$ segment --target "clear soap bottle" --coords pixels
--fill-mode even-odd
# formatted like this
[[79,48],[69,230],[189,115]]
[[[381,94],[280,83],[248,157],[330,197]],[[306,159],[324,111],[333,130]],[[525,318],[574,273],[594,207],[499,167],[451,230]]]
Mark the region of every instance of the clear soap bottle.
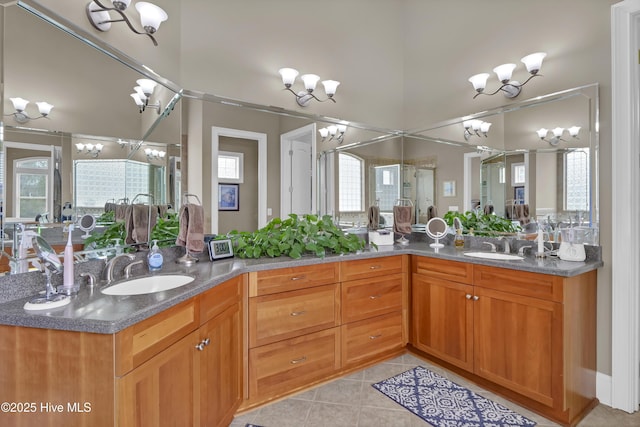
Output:
[[462,234],[462,230],[457,228],[454,240],[454,242],[455,248],[459,250],[464,249],[464,238]]

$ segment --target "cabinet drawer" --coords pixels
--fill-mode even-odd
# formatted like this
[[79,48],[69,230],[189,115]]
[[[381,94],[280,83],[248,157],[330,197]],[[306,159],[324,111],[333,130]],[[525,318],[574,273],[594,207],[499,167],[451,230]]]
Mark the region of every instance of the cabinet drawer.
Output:
[[368,279],[362,279],[342,283],[342,323],[348,323],[380,315],[402,310],[402,286],[403,274],[400,273]]
[[216,316],[221,313],[230,306],[240,302],[242,299],[243,280],[245,280],[246,275],[241,275],[237,277],[220,284],[200,295],[200,324],[202,325]]
[[343,367],[352,364],[356,364],[364,360],[394,349],[399,349],[403,347],[402,330],[402,317],[401,312],[397,312],[358,322],[347,324],[342,326],[342,355]]
[[316,380],[326,377],[339,369],[339,335],[340,328],[336,327],[311,334],[251,349],[249,353],[249,376],[250,398],[265,396],[272,396],[293,390],[297,387],[304,386]]
[[562,302],[563,299],[562,292],[563,277],[530,272],[506,269],[502,268],[476,265],[474,268],[474,285],[524,296],[528,296],[558,302]]
[[330,263],[289,268],[284,268],[266,271],[253,272],[249,273],[249,296],[253,297],[283,292],[338,282],[338,263]]
[[403,272],[403,267],[402,256],[391,256],[389,257],[384,257],[346,261],[341,263],[340,272],[340,281],[346,281],[374,277],[382,275],[388,275]]
[[339,325],[339,284],[332,284],[311,288],[258,297],[250,298],[249,303],[249,325],[250,347],[254,347],[333,327]]
[[473,264],[427,257],[412,256],[412,272],[423,275],[452,281],[460,283],[471,284],[473,279]]
[[116,350],[116,375],[120,376],[141,364],[196,329],[199,323],[197,305],[196,300],[192,299],[169,309],[130,327],[116,334],[115,340]]

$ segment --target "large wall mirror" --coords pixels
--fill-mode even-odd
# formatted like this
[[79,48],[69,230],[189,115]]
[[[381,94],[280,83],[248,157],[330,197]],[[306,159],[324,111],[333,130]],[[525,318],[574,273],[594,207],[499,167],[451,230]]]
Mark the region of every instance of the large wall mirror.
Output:
[[[179,204],[179,187],[172,185],[180,176],[181,137],[180,90],[162,81],[155,88],[147,106],[142,114],[131,95],[138,79],[147,78],[124,61],[116,59],[96,45],[87,43],[68,30],[64,31],[16,3],[3,8],[3,29],[2,39],[4,96],[3,101],[1,190],[5,220],[27,222],[44,216],[51,222],[60,221],[62,208],[67,203],[71,204],[75,217],[87,213],[98,214],[103,211],[106,202],[121,199],[131,199],[138,193],[151,193],[157,203]],[[18,97],[31,101],[24,111],[31,119],[18,115],[10,98]],[[46,101],[54,106],[47,118],[39,118],[36,101]]]

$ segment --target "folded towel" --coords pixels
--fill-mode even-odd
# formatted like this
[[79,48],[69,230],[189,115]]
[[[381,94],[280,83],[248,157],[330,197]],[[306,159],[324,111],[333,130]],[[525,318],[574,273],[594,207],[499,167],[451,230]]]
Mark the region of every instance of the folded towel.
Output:
[[150,237],[148,232],[155,227],[157,220],[157,209],[151,206],[139,204],[132,205],[131,214],[132,219],[131,222],[133,226],[131,236],[136,243],[142,243],[149,242]]
[[410,234],[412,231],[411,223],[413,206],[393,206],[394,222],[394,231],[398,233],[405,234]]
[[[127,244],[131,244],[136,243],[132,235],[134,227],[133,222],[133,209],[132,205],[118,205],[118,207],[123,207],[120,209],[122,212],[122,220],[125,224],[125,233],[126,231],[125,242]],[[118,211],[116,211],[117,216]]]
[[165,219],[167,215],[169,207],[169,206],[165,204],[166,205],[157,205],[156,207],[159,217]]
[[204,210],[202,206],[190,203],[186,203],[181,207],[179,215],[179,229],[178,236],[175,243],[180,246],[185,246],[188,252],[202,252],[204,249]]
[[432,205],[428,207],[427,214],[427,221],[438,216],[437,209],[435,206]]
[[107,212],[115,212],[116,206],[116,204],[112,202],[109,202],[105,203],[104,211]]
[[377,230],[379,227],[380,210],[379,207],[374,205],[375,206],[370,206],[368,210],[368,229],[371,230]]
[[115,207],[115,221],[125,221],[126,215],[127,217],[127,207],[130,205],[124,204],[117,204]]

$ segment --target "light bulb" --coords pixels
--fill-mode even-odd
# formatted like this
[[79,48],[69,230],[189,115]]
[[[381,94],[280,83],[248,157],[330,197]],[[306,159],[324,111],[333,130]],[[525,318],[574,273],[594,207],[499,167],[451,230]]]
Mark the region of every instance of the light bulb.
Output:
[[145,2],[138,2],[135,6],[139,13],[140,14],[141,24],[147,33],[152,34],[157,31],[161,23],[168,19],[167,13],[159,7],[151,3]]
[[546,57],[546,53],[542,52],[538,52],[526,56],[521,59],[527,69],[528,72],[532,74],[537,74],[541,67],[543,59]]
[[560,136],[561,138],[563,131],[564,133],[564,128],[558,127],[557,127],[552,130],[552,131],[555,137],[559,138]]
[[477,92],[481,92],[485,89],[486,85],[486,82],[490,74],[486,73],[481,73],[471,76],[467,81],[471,82],[474,88]]
[[335,95],[337,87],[340,83],[340,82],[333,80],[324,80],[323,82],[322,80],[323,87],[324,85],[326,95],[331,98]]
[[156,82],[150,79],[139,79],[135,81],[140,87],[143,93],[146,97],[150,97],[152,94],[157,84]]
[[14,98],[10,98],[13,104],[15,109],[17,112],[21,112],[25,110],[27,105],[29,102],[28,100],[18,97]]
[[289,87],[294,83],[295,79],[298,75],[298,71],[292,68],[280,68],[279,72],[282,78],[283,83],[287,88]]
[[320,79],[320,77],[314,74],[306,74],[301,76],[301,79],[304,81],[305,89],[310,93],[314,91],[317,83]]
[[539,137],[539,138],[544,139],[546,136],[548,132],[549,131],[545,128],[542,128],[536,131],[536,132]]
[[46,102],[35,102],[38,107],[40,114],[45,117],[49,114],[51,110],[54,106]]
[[516,68],[516,64],[509,63],[507,64],[503,64],[498,66],[493,69],[497,76],[499,81],[500,81],[504,84],[508,83],[511,78],[513,70]]
[[581,128],[582,127],[577,126],[573,126],[569,128],[568,131],[571,137],[577,137]]

